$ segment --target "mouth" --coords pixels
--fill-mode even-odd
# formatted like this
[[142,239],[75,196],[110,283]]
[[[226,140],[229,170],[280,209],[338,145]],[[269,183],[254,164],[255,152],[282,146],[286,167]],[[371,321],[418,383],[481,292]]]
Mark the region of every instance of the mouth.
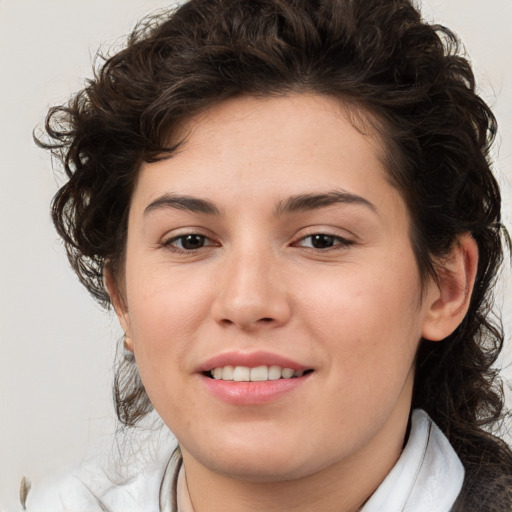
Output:
[[291,368],[283,367],[276,365],[262,365],[254,367],[244,366],[237,366],[228,365],[224,366],[219,366],[203,372],[203,375],[211,379],[216,380],[239,382],[257,382],[274,381],[286,379],[296,379],[313,372],[313,369],[299,370],[295,370]]
[[260,406],[283,400],[287,397],[300,397],[300,389],[309,389],[307,383],[311,381],[310,375],[317,370],[281,355],[264,351],[249,352],[232,351],[219,354],[211,358],[198,368],[198,372],[205,387],[214,397],[229,405],[242,406]]

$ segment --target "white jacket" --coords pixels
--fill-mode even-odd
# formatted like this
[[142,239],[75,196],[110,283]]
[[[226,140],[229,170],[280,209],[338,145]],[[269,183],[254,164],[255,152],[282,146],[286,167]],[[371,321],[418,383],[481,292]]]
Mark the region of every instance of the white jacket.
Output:
[[[444,435],[424,411],[415,410],[412,415],[411,430],[408,441],[397,463],[360,512],[449,512],[461,490],[464,478],[464,470],[460,460]],[[82,466],[66,474],[63,478],[55,479],[30,491],[26,504],[28,512],[171,512],[170,498],[174,468],[172,464],[167,464],[170,455],[167,451],[162,455],[147,463],[133,476],[121,482],[105,472],[98,463]],[[185,475],[181,472],[178,484],[179,512],[193,512],[186,488]]]

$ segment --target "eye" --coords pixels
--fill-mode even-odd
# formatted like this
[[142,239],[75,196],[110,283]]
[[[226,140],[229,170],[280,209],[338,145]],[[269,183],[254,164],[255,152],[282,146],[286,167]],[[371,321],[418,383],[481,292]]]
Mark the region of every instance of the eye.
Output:
[[318,233],[307,236],[301,239],[297,244],[302,247],[307,247],[320,250],[325,249],[329,249],[336,246],[347,246],[354,243],[349,240],[336,236],[323,233]]
[[193,233],[175,237],[165,242],[164,246],[178,250],[185,251],[192,251],[197,250],[209,245],[213,245],[209,238],[203,235]]

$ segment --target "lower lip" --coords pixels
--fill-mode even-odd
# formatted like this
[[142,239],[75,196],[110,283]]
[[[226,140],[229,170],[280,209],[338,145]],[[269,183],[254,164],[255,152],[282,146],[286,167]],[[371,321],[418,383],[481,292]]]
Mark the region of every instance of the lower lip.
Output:
[[225,402],[236,405],[255,405],[268,403],[274,401],[302,385],[308,379],[309,374],[300,377],[289,379],[280,379],[271,381],[253,382],[245,382],[225,381],[218,379],[214,379],[201,375],[202,379],[208,391],[217,398]]

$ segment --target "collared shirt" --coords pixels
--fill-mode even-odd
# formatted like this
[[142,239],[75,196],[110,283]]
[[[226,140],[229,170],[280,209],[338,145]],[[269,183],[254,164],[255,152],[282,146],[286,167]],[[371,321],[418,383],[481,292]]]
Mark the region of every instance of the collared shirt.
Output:
[[[409,439],[397,463],[360,512],[449,512],[461,490],[464,478],[464,469],[457,455],[442,432],[422,410],[416,410],[412,413]],[[172,483],[176,467],[171,463],[155,461],[123,484],[106,485],[110,480],[99,467],[87,471],[89,481],[81,472],[68,475],[62,482],[29,492],[27,503],[27,512],[173,512],[171,506]],[[194,512],[187,487],[185,470],[181,469],[178,479],[178,512]]]

